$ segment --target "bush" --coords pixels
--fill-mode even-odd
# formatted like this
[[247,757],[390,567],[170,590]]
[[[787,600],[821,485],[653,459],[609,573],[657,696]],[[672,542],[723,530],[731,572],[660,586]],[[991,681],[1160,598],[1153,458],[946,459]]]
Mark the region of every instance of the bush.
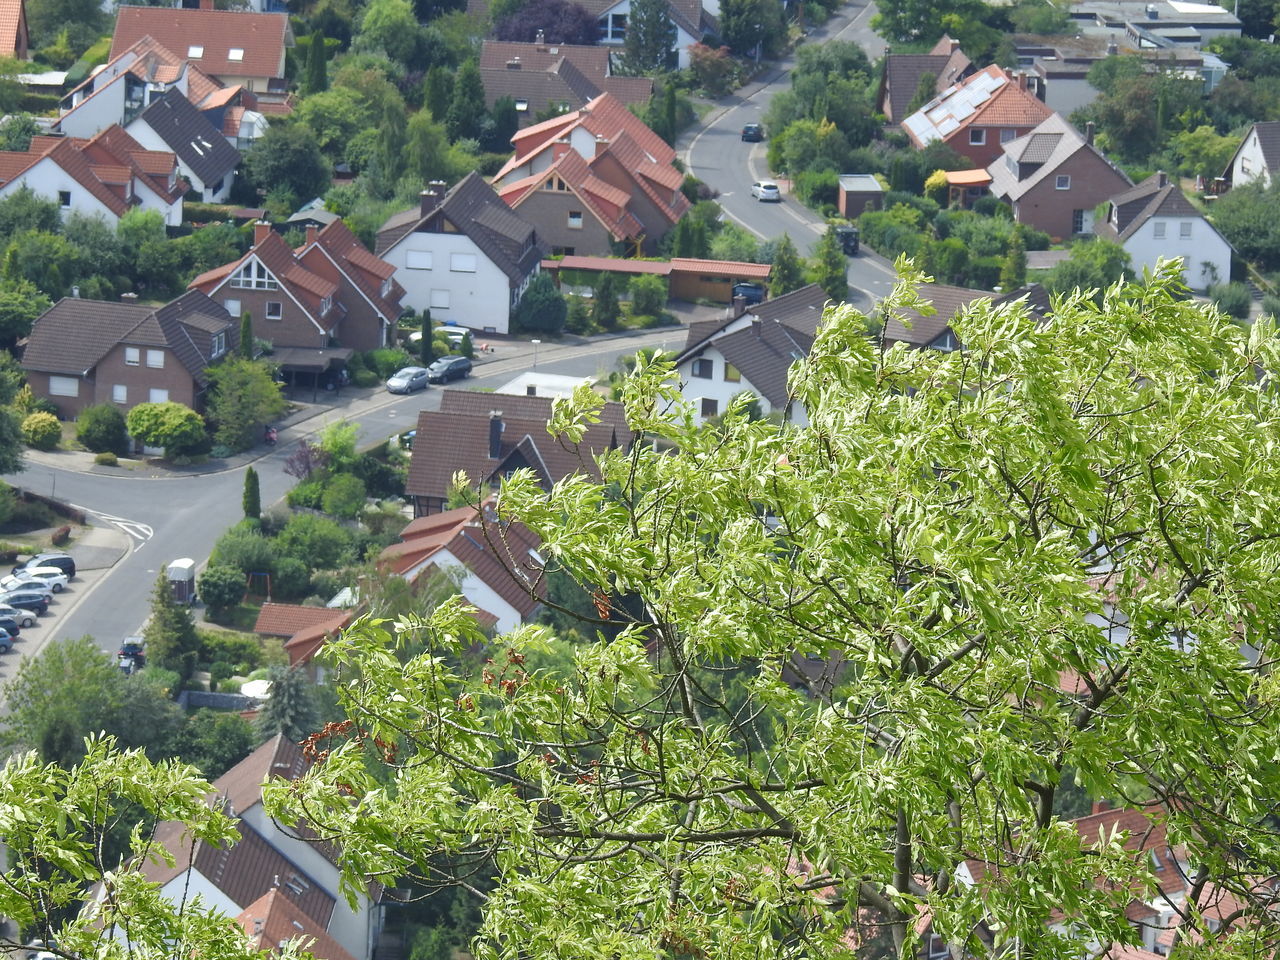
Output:
[[46,412],[36,412],[30,414],[22,421],[21,428],[24,442],[35,449],[48,451],[56,449],[61,438],[61,426],[56,417]]
[[826,206],[836,206],[838,202],[838,174],[832,170],[803,170],[795,177],[795,191],[803,203],[812,208],[820,208]]
[[217,631],[206,631],[202,630],[197,633],[200,641],[199,661],[206,663],[224,662],[234,665],[236,673],[246,674],[263,664],[263,650],[261,642],[255,637]]
[[668,298],[668,284],[662,277],[652,274],[641,274],[633,278],[630,283],[632,313],[637,316],[658,317],[665,311]]
[[224,660],[219,660],[212,663],[210,667],[211,689],[221,681],[227,680],[235,675],[236,671],[232,664]]
[[325,486],[322,502],[322,509],[332,516],[348,520],[357,518],[364,508],[366,499],[365,485],[358,477],[345,473],[332,477]]
[[408,464],[399,469],[371,454],[365,454],[355,459],[350,471],[364,482],[366,495],[379,499],[403,496]]
[[277,560],[275,573],[272,580],[272,599],[296,600],[308,595],[310,588],[310,572],[306,563],[294,557],[286,556]]
[[1264,313],[1280,319],[1280,296],[1269,294],[1265,294],[1262,299],[1261,306],[1263,313]]
[[91,406],[82,411],[77,419],[77,440],[90,451],[96,453],[125,454],[128,449],[128,438],[124,414],[113,404],[104,403]]
[[95,455],[94,459],[94,463],[98,465],[111,466],[118,466],[118,458],[116,454],[112,452],[102,452]]
[[414,360],[405,350],[398,348],[383,348],[367,352],[362,355],[365,366],[376,374],[375,382],[386,380],[400,369],[413,364]]
[[64,524],[55,530],[51,538],[52,545],[57,546],[61,546],[66,544],[70,540],[71,528]]
[[310,585],[310,594],[327,598],[331,598],[341,591],[346,584],[345,579],[337,571],[329,570],[322,570],[314,573],[311,578]]
[[290,507],[320,509],[325,488],[324,482],[318,479],[302,481],[289,490],[286,495],[286,501]]
[[1237,319],[1245,319],[1249,317],[1252,301],[1249,289],[1244,284],[1238,283],[1212,284],[1207,291],[1208,298],[1223,312]]
[[214,613],[218,614],[238,604],[243,598],[245,590],[245,574],[237,567],[221,562],[216,565],[209,566],[201,576],[199,582],[199,595]]
[[266,539],[256,530],[237,524],[221,536],[215,545],[210,561],[211,565],[218,564],[237,568],[242,574],[269,573],[274,571],[276,560],[276,549],[272,542]]
[[276,540],[276,546],[281,555],[294,557],[306,563],[310,569],[338,567],[350,558],[353,551],[354,539],[351,533],[329,517],[305,513],[293,516]]

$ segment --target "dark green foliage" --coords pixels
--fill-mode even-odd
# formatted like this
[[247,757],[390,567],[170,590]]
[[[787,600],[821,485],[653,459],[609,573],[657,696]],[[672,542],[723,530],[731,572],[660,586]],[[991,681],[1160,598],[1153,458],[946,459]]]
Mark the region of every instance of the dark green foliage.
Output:
[[325,512],[341,519],[356,519],[365,506],[366,493],[363,481],[351,474],[343,473],[333,477],[326,483],[321,505]]
[[218,540],[211,555],[210,564],[236,567],[243,575],[271,573],[275,568],[276,552],[273,542],[261,535],[256,526],[243,523],[228,529]]
[[259,519],[261,514],[260,484],[258,475],[254,467],[248,466],[245,472],[242,499],[242,508],[245,519]]
[[554,335],[559,334],[564,326],[567,313],[567,306],[564,298],[548,273],[539,273],[530,283],[517,306],[515,314],[516,326],[518,331]]
[[445,119],[452,99],[453,87],[453,72],[443,65],[435,65],[428,70],[424,79],[424,106],[433,118],[441,121]]
[[834,211],[837,207],[839,190],[839,175],[834,169],[825,170],[803,170],[794,178],[794,191],[807,206],[820,211],[828,208]]
[[234,451],[248,450],[260,441],[264,426],[280,417],[288,407],[280,388],[265,363],[234,356],[212,367],[207,372],[210,384],[207,406],[208,415],[215,428],[215,441]]
[[1222,283],[1209,286],[1207,293],[1209,298],[1218,308],[1231,317],[1242,320],[1248,319],[1252,305],[1252,298],[1248,287],[1241,283]]
[[833,227],[829,227],[816,247],[813,269],[813,281],[819,285],[830,299],[838,303],[844,302],[848,296],[847,271],[847,261]]
[[921,76],[912,99],[908,105],[905,112],[907,116],[917,111],[936,96],[937,75],[927,72]]
[[153,592],[150,617],[143,632],[146,644],[149,663],[177,673],[185,681],[193,672],[199,647],[199,641],[189,607],[175,602],[172,588],[164,571],[160,572]]
[[245,157],[246,170],[252,182],[261,189],[282,189],[288,192],[294,200],[323,195],[331,181],[331,168],[321,152],[314,133],[301,123],[286,124],[272,124]]
[[260,739],[265,739],[280,733],[293,742],[299,742],[319,727],[319,716],[311,686],[304,672],[300,669],[277,666],[271,668],[269,677],[271,684],[270,696],[259,712],[257,720],[257,732]]
[[462,139],[479,139],[482,132],[483,105],[486,96],[476,60],[469,60],[461,66],[454,78],[451,100],[445,119],[446,128],[451,141]]
[[123,455],[128,451],[128,439],[124,414],[113,404],[104,403],[91,406],[83,410],[77,418],[77,440],[93,453],[108,452]]
[[206,779],[216,779],[247,756],[257,743],[252,725],[238,714],[202,709],[191,715],[175,739],[176,753],[183,761],[195,765]]
[[1255,182],[1235,187],[1214,202],[1212,222],[1240,256],[1265,271],[1280,270],[1280,186],[1265,188]]
[[1131,270],[1129,256],[1122,246],[1104,240],[1078,240],[1071,246],[1071,258],[1052,267],[1044,281],[1045,288],[1054,293],[1069,293],[1077,289],[1084,290],[1094,289],[1100,292]]
[[593,293],[591,316],[592,324],[598,328],[606,330],[616,329],[619,323],[620,315],[617,288],[617,279],[612,272],[601,272]]
[[719,13],[720,35],[721,39],[733,53],[741,57],[750,56],[764,39],[766,30],[770,23],[770,16],[766,13],[764,0],[722,0]]
[[490,112],[482,141],[482,147],[489,151],[505,153],[510,150],[512,138],[517,131],[519,123],[519,116],[514,99],[509,96],[503,96],[496,99]]
[[200,577],[198,587],[200,596],[216,619],[242,600],[245,592],[245,574],[237,568],[220,562],[207,568]]
[[673,50],[677,36],[676,26],[670,17],[666,0],[632,0],[628,19],[623,51],[624,69],[632,75],[646,75],[661,72],[669,69],[673,60]]
[[288,491],[286,495],[286,502],[292,507],[315,509],[320,509],[324,490],[324,482],[317,479],[308,479],[300,482]]
[[247,360],[253,360],[256,352],[251,315],[249,311],[244,311],[241,317],[238,350],[240,356]]
[[326,568],[333,569],[353,558],[354,535],[331,518],[314,514],[304,513],[293,516],[276,539],[276,546],[282,555],[294,557],[308,564],[311,569]]
[[769,283],[769,297],[776,297],[794,290],[804,285],[804,276],[803,263],[795,246],[788,234],[784,234],[775,246]]
[[281,557],[277,563],[277,568],[271,582],[272,598],[278,600],[299,600],[308,595],[310,583],[310,572],[306,563],[294,557]]
[[1008,251],[1001,267],[1000,284],[1003,290],[1010,291],[1018,288],[1025,282],[1027,262],[1022,228],[1018,227],[1013,230]]
[[632,278],[629,285],[631,294],[631,309],[634,316],[660,317],[666,310],[668,295],[668,284],[662,277],[654,274],[641,274]]
[[458,347],[458,354],[472,360],[475,356],[474,344],[470,330],[463,335]]
[[301,91],[304,96],[324,91],[328,88],[327,63],[327,52],[324,34],[317,29],[311,36],[307,46],[305,74],[301,86]]
[[419,354],[418,359],[421,366],[428,367],[436,358],[434,339],[434,329],[429,308],[422,311],[421,326],[422,337],[419,342]]

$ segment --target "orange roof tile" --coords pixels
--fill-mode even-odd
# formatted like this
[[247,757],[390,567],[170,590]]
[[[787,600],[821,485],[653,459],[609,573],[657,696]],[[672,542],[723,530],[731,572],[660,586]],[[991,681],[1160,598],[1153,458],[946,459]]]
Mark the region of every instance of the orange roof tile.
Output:
[[348,611],[281,603],[266,602],[262,607],[254,626],[254,632],[271,636],[291,637],[302,630],[320,625],[333,624],[346,620],[350,615]]
[[23,0],[0,0],[0,55],[24,59],[27,47],[25,9]]
[[[213,76],[238,76],[283,79],[284,51],[289,36],[287,15],[208,9],[120,6],[111,49],[112,57],[148,34],[180,56],[185,52],[190,61],[193,47],[200,47],[199,68]],[[233,59],[234,50],[240,51],[238,59]]]
[[768,278],[772,265],[733,261],[724,261],[689,258],[672,258],[671,263],[672,273],[687,272],[730,274],[734,276]]
[[287,942],[296,941],[317,960],[354,960],[350,953],[292,901],[279,886],[273,888],[249,905],[236,917],[236,921],[245,931],[255,949],[275,952]]

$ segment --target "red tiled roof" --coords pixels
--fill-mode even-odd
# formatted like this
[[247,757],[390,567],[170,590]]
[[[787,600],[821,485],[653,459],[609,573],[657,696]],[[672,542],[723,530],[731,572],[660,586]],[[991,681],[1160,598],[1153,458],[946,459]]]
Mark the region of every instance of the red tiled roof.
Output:
[[[208,9],[120,6],[111,49],[112,57],[127,48],[143,36],[149,35],[179,55],[186,51],[190,61],[190,47],[203,47],[199,61],[200,69],[214,76],[237,76],[283,79],[284,51],[289,36],[287,15]],[[240,59],[231,59],[231,51],[242,50]]]
[[279,887],[273,887],[243,910],[235,919],[249,937],[253,949],[275,952],[288,942],[295,941],[317,960],[354,960],[350,953],[312,919]]
[[768,278],[772,265],[733,261],[724,261],[689,258],[672,258],[671,263],[672,272],[687,272],[729,274],[743,277]]
[[545,270],[556,270],[561,269],[591,271],[605,270],[619,273],[669,275],[672,269],[672,261],[650,261],[582,255],[571,255],[555,260],[544,260],[541,267]]
[[335,220],[319,231],[316,237],[316,244],[327,253],[356,288],[369,300],[385,320],[395,320],[401,312],[401,299],[405,291],[394,279],[386,296],[382,296],[382,283],[393,277],[395,270],[389,263],[370,252],[341,220]]
[[349,616],[347,611],[321,607],[312,607],[293,604],[268,602],[263,604],[254,626],[254,632],[270,636],[291,637],[300,631],[318,626],[327,626],[335,624],[342,627]]
[[26,20],[23,0],[0,0],[0,56],[23,58],[26,49]]

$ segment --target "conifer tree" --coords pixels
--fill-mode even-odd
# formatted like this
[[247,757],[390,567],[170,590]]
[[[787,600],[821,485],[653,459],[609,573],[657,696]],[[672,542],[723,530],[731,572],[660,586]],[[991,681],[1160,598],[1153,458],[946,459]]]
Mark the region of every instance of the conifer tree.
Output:
[[795,246],[788,234],[784,234],[776,246],[769,283],[769,296],[774,297],[793,291],[804,284],[803,265]]
[[257,717],[258,733],[264,740],[280,733],[295,743],[313,733],[319,724],[318,714],[311,686],[305,673],[296,667],[275,666],[270,668],[269,677],[271,685],[270,696],[260,709]]
[[325,42],[325,37],[322,31],[318,30],[312,33],[308,46],[302,90],[304,96],[325,91],[328,87],[327,68],[327,52]]
[[190,609],[176,601],[165,570],[161,569],[153,592],[150,617],[143,631],[149,663],[177,672],[185,680],[192,675],[199,648],[199,641]]
[[255,344],[250,311],[244,311],[241,316],[238,349],[239,355],[248,360],[254,359],[255,351]]
[[419,362],[424,367],[429,367],[436,359],[433,334],[433,329],[430,308],[422,310],[422,338],[419,345]]
[[832,301],[839,303],[846,301],[848,297],[847,270],[848,264],[833,226],[829,228],[817,245],[813,262],[813,281],[818,284]]
[[246,468],[242,498],[242,509],[246,519],[259,519],[261,514],[260,484],[257,472],[251,466]]

